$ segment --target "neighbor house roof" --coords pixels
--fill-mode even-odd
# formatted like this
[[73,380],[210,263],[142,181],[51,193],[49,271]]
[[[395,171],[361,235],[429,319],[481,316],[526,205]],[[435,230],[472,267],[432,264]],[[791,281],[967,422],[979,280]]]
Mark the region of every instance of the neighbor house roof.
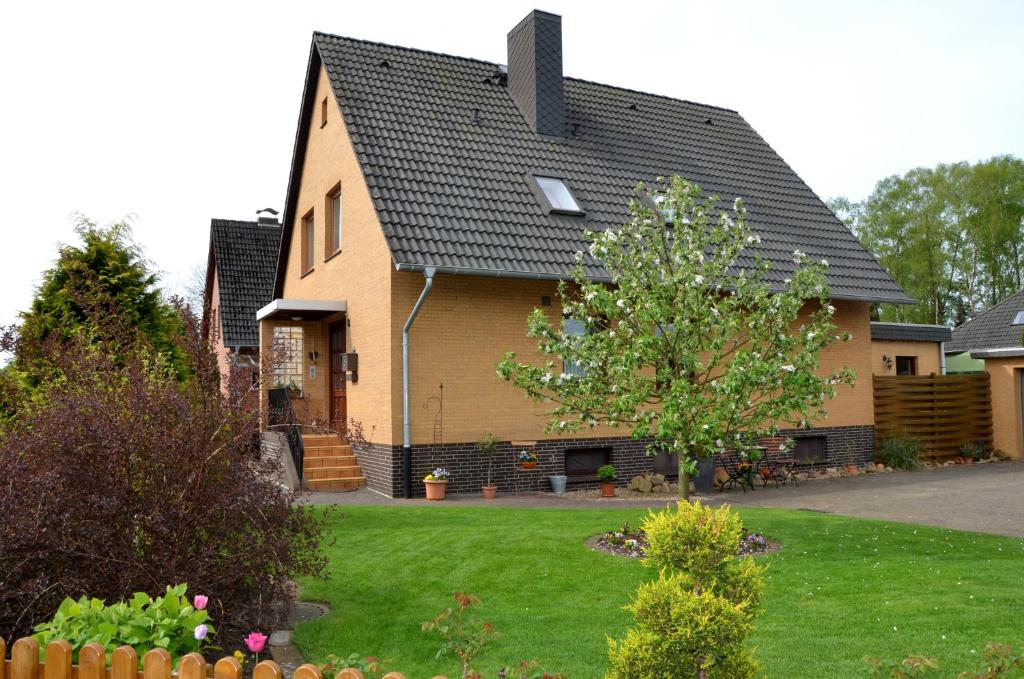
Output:
[[946,345],[945,352],[950,353],[960,353],[966,351],[977,351],[1010,348],[1020,349],[1022,345],[1022,334],[1024,328],[1011,325],[1018,312],[1024,310],[1024,289],[1003,301],[989,308],[968,322],[953,330],[951,342]]
[[[776,284],[792,274],[794,249],[828,261],[832,297],[905,303],[913,301],[766,141],[736,111],[572,78],[564,78],[565,126],[561,136],[540,136],[531,128],[507,91],[503,67],[496,63],[314,33],[284,218],[286,244],[293,222],[319,66],[325,66],[397,269],[408,271],[435,266],[446,272],[534,278],[567,278],[577,251],[587,250],[583,230],[615,228],[629,220],[628,204],[638,182],[679,174],[731,204],[733,197],[745,198],[750,223],[762,239],[758,252],[775,263],[770,277]],[[562,177],[586,213],[584,217],[548,213],[541,209],[527,177],[532,173]],[[700,77],[692,69],[662,64],[667,79]],[[276,295],[281,296],[285,263],[282,257],[277,274]],[[590,260],[588,273],[599,281],[607,275]]]
[[207,300],[211,292],[213,271],[216,270],[220,300],[220,321],[223,343],[227,346],[242,346],[251,347],[259,345],[259,331],[256,312],[273,298],[275,268],[282,230],[280,226],[262,222],[213,219],[211,223],[211,235],[209,269],[207,276]]
[[950,342],[952,331],[948,326],[923,324],[884,322],[871,322],[871,340],[907,341],[938,342]]

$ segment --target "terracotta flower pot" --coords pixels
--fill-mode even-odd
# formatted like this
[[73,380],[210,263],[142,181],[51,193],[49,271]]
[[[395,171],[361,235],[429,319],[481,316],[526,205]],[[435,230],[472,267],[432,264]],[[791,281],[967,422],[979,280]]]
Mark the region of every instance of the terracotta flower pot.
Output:
[[845,468],[848,474],[853,475],[857,475],[858,471],[859,471],[857,466],[853,464],[846,464]]
[[521,469],[533,469],[537,467],[537,461],[525,461],[520,463]]
[[606,498],[615,497],[615,483],[602,483],[601,488],[602,493],[601,496]]
[[441,501],[445,499],[447,481],[424,480],[426,491],[426,499],[430,501]]
[[497,485],[483,485],[482,488],[482,494],[485,499],[493,499],[496,497],[497,489]]

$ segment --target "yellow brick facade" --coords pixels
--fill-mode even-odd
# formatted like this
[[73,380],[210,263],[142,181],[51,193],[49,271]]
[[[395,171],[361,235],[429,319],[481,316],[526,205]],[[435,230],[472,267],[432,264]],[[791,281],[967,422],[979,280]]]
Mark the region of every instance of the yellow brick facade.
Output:
[[[283,297],[287,299],[345,301],[348,350],[359,352],[359,382],[347,386],[348,416],[361,421],[372,444],[397,445],[402,443],[402,327],[425,283],[423,274],[395,270],[362,173],[323,69],[317,83],[290,244],[285,244],[287,254]],[[535,404],[497,377],[495,367],[506,351],[515,351],[522,360],[542,362],[535,342],[526,336],[526,318],[534,308],[546,308],[554,320],[561,315],[554,281],[438,274],[432,291],[411,331],[411,411],[413,444],[431,444],[440,435],[446,444],[476,441],[488,431],[504,441],[545,439],[543,404]],[[840,386],[837,398],[828,405],[829,415],[819,426],[872,426],[874,421],[870,376],[873,364],[868,303],[837,302],[836,324],[853,335],[853,340],[828,349],[821,358],[823,372],[850,366],[859,376],[856,386]],[[328,412],[329,347],[325,323],[302,323],[305,331],[304,363],[305,391],[301,407],[308,419],[325,418]],[[327,197],[340,182],[343,199],[343,248],[330,258],[325,253]],[[309,273],[302,273],[302,220],[311,210],[315,224],[314,267]],[[271,356],[272,326],[295,323],[277,321],[261,323],[261,355]],[[605,429],[576,433],[573,437],[628,436],[628,431]],[[317,378],[309,378],[309,351],[316,347],[319,353]],[[326,125],[320,125],[321,101],[328,100]],[[439,406],[443,407],[440,432],[435,424]],[[552,298],[550,307],[541,307],[544,296]]]
[[[390,405],[393,351],[391,317],[391,257],[369,193],[325,72],[321,67],[309,127],[309,134],[292,228],[293,244],[287,251],[283,298],[288,299],[346,301],[348,325],[346,335],[348,350],[358,352],[361,367],[357,383],[347,384],[347,408],[349,418],[357,419],[381,442],[389,440],[392,426]],[[329,346],[325,320],[323,324],[305,324],[307,342],[319,348],[317,379],[307,384],[303,407],[306,411],[326,418],[329,381]],[[342,200],[342,249],[331,257],[327,255],[327,197],[340,184]],[[301,262],[301,240],[302,218],[310,212],[314,213],[314,269],[303,276]],[[261,350],[263,356],[270,356],[271,322],[261,324]],[[305,348],[305,378],[309,380],[309,348]],[[321,126],[321,104],[326,99],[326,125]]]
[[993,443],[995,447],[1018,459],[1024,457],[1024,432],[1022,428],[1021,374],[1024,369],[1024,356],[1011,358],[985,358],[985,369],[990,377],[993,429]]
[[[440,274],[414,325],[410,341],[412,361],[410,399],[413,443],[432,443],[435,405],[428,404],[428,399],[440,396],[444,384],[444,439],[446,443],[475,441],[490,431],[500,440],[534,440],[553,436],[544,432],[544,404],[535,404],[497,376],[494,368],[506,351],[514,351],[521,361],[543,364],[544,360],[535,341],[526,336],[526,317],[536,308],[546,309],[553,321],[561,316],[555,282],[500,278],[489,278]],[[834,345],[821,355],[821,371],[828,372],[847,366],[861,376],[871,375],[871,350],[869,308],[867,303],[836,301],[836,324],[853,335],[851,341]],[[824,426],[873,425],[872,382],[862,379],[853,386],[839,386],[837,397],[828,404],[829,418],[817,424]],[[394,324],[398,353],[402,326],[423,286],[423,275],[411,273],[394,274]],[[395,362],[393,401],[396,408],[394,442],[401,442],[401,363]],[[602,428],[574,433],[574,438],[628,435],[628,431]],[[551,307],[542,307],[543,296],[551,297]]]
[[[897,356],[913,356],[917,358],[917,374],[921,376],[936,375],[941,374],[941,346],[939,342],[895,341],[876,340],[872,342],[872,356],[871,365],[873,374],[893,376],[897,374],[895,362]],[[887,367],[883,359],[887,356],[894,362],[891,368]]]

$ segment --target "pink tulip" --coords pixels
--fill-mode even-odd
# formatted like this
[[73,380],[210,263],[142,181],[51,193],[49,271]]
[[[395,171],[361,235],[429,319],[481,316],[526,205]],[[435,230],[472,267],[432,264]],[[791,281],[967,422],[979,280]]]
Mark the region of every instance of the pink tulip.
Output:
[[194,600],[194,609],[201,610],[205,609],[208,603],[208,596],[204,595],[195,595]]
[[257,654],[263,650],[268,638],[267,636],[257,631],[252,631],[244,640],[250,652]]

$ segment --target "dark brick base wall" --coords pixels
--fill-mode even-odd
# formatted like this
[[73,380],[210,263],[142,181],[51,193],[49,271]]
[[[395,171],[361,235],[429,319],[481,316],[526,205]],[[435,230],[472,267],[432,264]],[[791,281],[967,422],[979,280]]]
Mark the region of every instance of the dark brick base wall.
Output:
[[[626,485],[633,476],[653,469],[654,458],[646,454],[647,441],[622,437],[591,439],[559,439],[538,441],[535,448],[540,460],[537,469],[527,472],[521,471],[515,456],[520,448],[503,441],[493,458],[492,481],[504,493],[531,488],[549,489],[548,476],[565,472],[565,451],[599,447],[612,448],[611,463],[615,466],[619,485]],[[414,497],[423,497],[425,493],[422,478],[437,467],[445,467],[451,474],[447,492],[455,494],[478,493],[486,478],[486,461],[478,452],[474,443],[455,443],[438,445],[417,445],[412,447],[412,489]],[[777,444],[787,436],[827,436],[825,457],[816,466],[837,466],[849,463],[861,464],[874,458],[874,429],[870,426],[848,427],[826,427],[810,430],[786,431],[777,439],[768,443],[769,455],[778,455]],[[394,497],[402,497],[404,493],[402,469],[403,447],[378,444],[369,444],[355,451],[370,489]],[[570,478],[570,488],[592,487],[597,485],[596,480],[577,481]]]
[[873,426],[849,426],[845,427],[824,427],[807,430],[799,430],[785,431],[782,435],[797,438],[811,436],[826,436],[826,449],[824,458],[816,464],[802,464],[801,467],[810,468],[841,466],[847,464],[855,464],[859,465],[873,461],[875,446],[875,434]]

